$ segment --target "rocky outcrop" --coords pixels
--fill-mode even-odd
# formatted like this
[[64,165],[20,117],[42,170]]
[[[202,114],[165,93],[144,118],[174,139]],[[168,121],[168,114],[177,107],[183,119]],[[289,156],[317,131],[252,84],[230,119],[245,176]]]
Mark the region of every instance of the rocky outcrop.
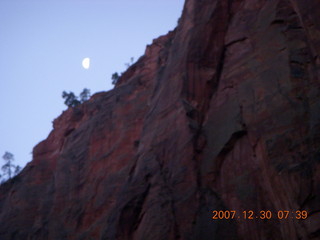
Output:
[[[238,239],[255,240],[320,239],[320,105],[319,85],[320,81],[320,2],[316,0],[202,0],[187,0],[177,28],[173,31],[155,40],[142,57],[124,73],[112,91],[95,94],[90,100],[75,108],[70,108],[54,121],[54,129],[48,137],[34,148],[33,159],[18,176],[0,187],[0,239],[64,239],[73,240],[96,239],[151,239],[155,240],[174,239]],[[214,211],[236,211],[235,216],[228,219],[212,219],[215,215]],[[288,217],[283,219],[278,215],[279,211],[289,211]],[[263,210],[273,214],[270,219],[263,219]],[[302,219],[301,210],[308,213],[308,219]]]

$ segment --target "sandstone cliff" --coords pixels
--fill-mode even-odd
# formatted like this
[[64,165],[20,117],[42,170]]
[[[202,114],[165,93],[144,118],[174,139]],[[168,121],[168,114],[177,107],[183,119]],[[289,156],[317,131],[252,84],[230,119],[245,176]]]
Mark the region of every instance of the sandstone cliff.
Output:
[[[34,148],[33,159],[18,177],[0,187],[0,240],[19,240],[24,239],[41,240],[134,239],[138,240],[195,239],[224,239],[267,240],[320,239],[320,30],[320,1],[313,0],[186,0],[182,16],[176,29],[165,36],[160,37],[147,47],[144,55],[124,73],[114,90],[94,95],[89,101],[74,109],[69,109],[54,121],[54,129],[48,137]],[[214,210],[237,211],[235,219],[212,220]],[[259,215],[261,210],[273,212],[272,219],[262,220]],[[296,211],[306,210],[309,215],[306,220],[297,219]],[[278,219],[277,213],[288,209],[291,213],[287,219]],[[243,211],[254,211],[254,219],[244,219]]]

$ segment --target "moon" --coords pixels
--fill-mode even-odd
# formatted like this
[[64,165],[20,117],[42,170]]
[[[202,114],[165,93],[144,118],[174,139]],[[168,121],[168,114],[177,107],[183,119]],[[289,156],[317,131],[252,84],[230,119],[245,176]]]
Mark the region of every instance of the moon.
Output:
[[90,58],[86,57],[88,58],[84,58],[82,62],[82,65],[84,69],[89,69],[90,67]]

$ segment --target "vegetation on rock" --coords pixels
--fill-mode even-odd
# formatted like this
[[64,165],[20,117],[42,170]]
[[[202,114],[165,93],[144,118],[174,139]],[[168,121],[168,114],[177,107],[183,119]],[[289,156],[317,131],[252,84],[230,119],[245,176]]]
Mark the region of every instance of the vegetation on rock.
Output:
[[18,174],[21,170],[21,167],[18,165],[14,165],[13,163],[14,159],[14,155],[13,154],[9,152],[5,152],[5,153],[2,158],[5,162],[5,164],[1,167],[2,173],[3,174],[0,174],[1,183],[2,183],[12,178]]
[[69,107],[75,107],[84,102],[88,100],[89,100],[90,96],[90,90],[86,88],[85,87],[81,93],[80,93],[79,97],[77,96],[72,92],[71,91],[68,93],[65,91],[62,92],[62,98],[66,99],[65,100],[64,103]]

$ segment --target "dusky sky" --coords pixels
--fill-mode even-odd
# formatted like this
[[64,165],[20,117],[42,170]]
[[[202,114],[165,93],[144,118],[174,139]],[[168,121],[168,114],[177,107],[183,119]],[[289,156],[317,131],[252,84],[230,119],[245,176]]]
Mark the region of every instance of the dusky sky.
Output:
[[[60,115],[67,108],[61,96],[63,90],[72,91],[77,95],[85,88],[90,88],[91,94],[112,89],[111,78],[112,73],[124,71],[132,56],[136,61],[144,52],[147,44],[151,43],[153,39],[174,29],[183,9],[184,0],[163,0],[159,1],[137,0],[45,0],[0,0],[0,87],[2,91],[0,95],[0,153],[2,157],[6,150],[14,154],[16,164],[24,167],[26,163],[32,160],[32,150],[35,145],[46,138],[52,129],[52,121]],[[85,70],[82,66],[82,60],[86,57],[90,58],[90,68]],[[0,166],[4,165],[1,158]]]

